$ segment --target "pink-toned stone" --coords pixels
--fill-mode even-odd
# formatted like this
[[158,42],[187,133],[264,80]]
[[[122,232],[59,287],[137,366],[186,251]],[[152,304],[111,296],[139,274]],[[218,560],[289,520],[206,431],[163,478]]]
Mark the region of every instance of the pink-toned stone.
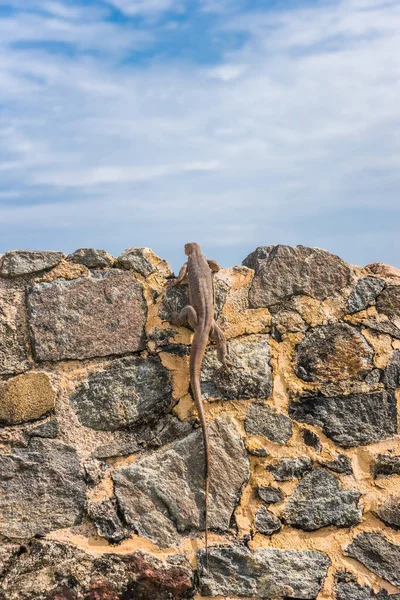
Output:
[[28,293],[29,320],[35,357],[40,361],[71,359],[79,359],[138,351],[144,347],[144,328],[147,316],[147,307],[143,294],[143,287],[133,273],[112,269],[107,271],[95,272],[90,277],[80,278],[71,281],[57,280],[47,283],[35,283]]

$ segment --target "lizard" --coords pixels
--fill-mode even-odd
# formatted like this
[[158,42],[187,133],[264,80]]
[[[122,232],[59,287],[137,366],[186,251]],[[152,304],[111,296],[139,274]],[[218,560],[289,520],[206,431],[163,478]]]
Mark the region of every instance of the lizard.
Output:
[[186,243],[184,249],[188,259],[179,272],[178,276],[173,285],[189,282],[189,305],[185,306],[179,313],[172,316],[171,323],[176,326],[185,326],[189,324],[194,330],[194,336],[192,342],[190,356],[190,383],[193,396],[199,415],[202,430],[205,456],[205,508],[204,513],[206,566],[208,570],[208,507],[210,464],[210,452],[207,426],[202,401],[200,382],[200,372],[203,359],[209,338],[216,343],[218,359],[224,367],[233,365],[227,359],[227,346],[225,337],[222,331],[215,321],[214,316],[214,295],[213,274],[221,269],[216,261],[206,259],[197,243]]

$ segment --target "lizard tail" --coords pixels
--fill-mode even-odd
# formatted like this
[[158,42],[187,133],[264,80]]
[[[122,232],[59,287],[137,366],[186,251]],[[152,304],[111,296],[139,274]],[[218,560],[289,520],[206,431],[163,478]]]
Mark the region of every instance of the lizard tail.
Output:
[[209,486],[210,457],[208,431],[202,402],[200,382],[200,376],[201,366],[208,340],[208,336],[198,328],[194,335],[190,357],[190,380],[192,392],[198,411],[203,435],[205,459],[205,508],[204,512],[205,532],[206,570],[208,570],[208,508]]

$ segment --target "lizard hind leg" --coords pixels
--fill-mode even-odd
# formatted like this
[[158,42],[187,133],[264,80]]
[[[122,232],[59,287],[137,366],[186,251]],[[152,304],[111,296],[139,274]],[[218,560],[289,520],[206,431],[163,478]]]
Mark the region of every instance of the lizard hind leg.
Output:
[[218,360],[221,362],[224,367],[231,366],[236,366],[227,359],[227,344],[226,339],[222,331],[218,325],[214,322],[210,331],[210,339],[216,343],[217,353]]
[[187,305],[179,313],[173,314],[171,320],[171,324],[175,326],[187,326],[188,323],[194,330],[197,326],[198,321],[197,316],[195,309],[191,305]]

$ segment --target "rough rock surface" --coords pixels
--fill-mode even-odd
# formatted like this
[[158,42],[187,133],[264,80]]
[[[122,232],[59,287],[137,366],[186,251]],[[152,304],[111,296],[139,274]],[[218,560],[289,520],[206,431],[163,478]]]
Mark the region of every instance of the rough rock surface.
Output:
[[[278,600],[286,598],[305,599],[309,600],[316,599],[330,564],[329,558],[324,553],[313,551],[304,551],[300,552],[268,548],[254,551],[239,547],[210,548],[209,555],[209,569],[200,571],[200,583],[201,593],[206,596],[234,596]],[[201,562],[205,561],[204,551],[200,551],[197,558]]]
[[[127,523],[139,533],[151,539],[164,548],[179,543],[179,533],[190,532],[194,530],[204,529],[204,470],[202,433],[198,431],[177,442],[167,449],[138,461],[131,465],[118,471],[113,475],[116,496]],[[248,459],[241,439],[233,423],[225,417],[219,417],[209,424],[211,456],[209,521],[209,527],[225,531],[229,528],[230,520],[241,490],[249,475]]]
[[284,496],[282,490],[273,486],[260,486],[257,490],[259,497],[263,500],[268,504],[283,502]]
[[382,313],[386,315],[390,319],[400,319],[400,285],[396,285],[387,287],[377,298],[376,305],[377,310]]
[[122,252],[117,261],[117,265],[123,268],[135,271],[145,278],[157,271],[163,274],[164,277],[169,277],[173,274],[167,261],[160,259],[150,248],[138,247],[131,247]]
[[82,264],[89,268],[97,268],[110,267],[114,264],[116,259],[110,254],[104,250],[100,250],[92,248],[82,248],[75,250],[72,254],[68,255],[67,260],[78,264]]
[[56,396],[55,392],[46,373],[40,372],[31,372],[22,374],[8,380],[0,386],[0,422],[11,425],[33,420],[38,419],[54,409]]
[[287,300],[292,296],[302,294],[320,300],[324,300],[341,292],[351,281],[351,268],[338,257],[318,248],[309,248],[302,246],[293,247],[281,245],[272,245],[258,248],[243,261],[244,265],[255,270],[255,275],[249,295],[250,303],[253,308],[266,307]]
[[79,522],[82,516],[86,495],[86,488],[84,480],[84,474],[74,449],[62,443],[51,440],[36,438],[31,441],[28,447],[15,449],[11,454],[0,454],[0,513],[2,517],[0,521],[0,534],[12,538],[28,538],[37,535],[43,535],[53,530],[74,525]]
[[95,524],[99,535],[105,538],[111,543],[118,543],[129,536],[130,532],[123,524],[117,512],[116,506],[112,499],[105,499],[97,501],[88,501],[87,511],[89,516]]
[[163,367],[158,357],[149,357],[145,359],[138,357],[133,357],[113,361],[109,367],[103,370],[92,374],[76,389],[71,398],[71,403],[78,416],[80,422],[85,426],[98,430],[113,431],[156,420],[162,415],[168,413],[174,403],[171,394],[170,374],[167,369]]
[[377,516],[385,523],[395,528],[400,528],[400,496],[390,496],[376,511]]
[[[396,339],[400,339],[400,327],[396,326],[394,322],[388,321],[381,321],[374,318],[370,318],[363,321],[363,325],[374,331],[378,333],[389,335]],[[397,318],[397,323],[400,323],[400,322]]]
[[356,328],[344,323],[336,323],[328,325],[315,327],[307,331],[303,340],[297,347],[294,358],[296,375],[303,380],[313,382],[325,382],[338,381],[354,377],[363,378],[372,368],[373,350]]
[[203,397],[207,399],[237,400],[255,398],[267,399],[270,395],[272,390],[272,369],[269,363],[270,358],[269,335],[250,335],[243,338],[239,338],[229,341],[229,359],[240,368],[230,367],[226,369],[221,369],[221,364],[217,359],[216,349],[211,347],[207,349],[203,363],[201,375],[201,388]]
[[135,427],[133,431],[114,431],[114,440],[107,444],[101,444],[96,447],[92,454],[94,458],[102,459],[111,457],[124,456],[134,453],[143,448],[157,448],[164,445],[187,436],[193,431],[193,425],[191,421],[181,421],[169,413],[155,421],[151,421],[140,426]]
[[9,289],[3,285],[0,279],[0,374],[17,373],[25,371],[29,366],[27,353],[28,335],[25,314],[25,294],[19,290]]
[[394,352],[392,357],[385,369],[382,376],[382,381],[387,389],[393,390],[400,387],[400,351],[398,350]]
[[[19,551],[20,547],[18,544],[2,542],[0,546],[0,579],[8,569],[17,555]],[[1,592],[1,586],[0,588],[0,594]]]
[[373,472],[374,478],[379,476],[383,476],[400,475],[400,456],[394,456],[390,454],[378,454],[373,465]]
[[256,515],[254,526],[261,533],[265,535],[272,535],[280,531],[282,524],[280,520],[271,512],[264,506],[261,506]]
[[400,546],[393,544],[382,535],[376,532],[362,532],[355,537],[351,543],[346,549],[346,553],[351,557],[356,559],[373,572],[390,582],[392,585],[400,587]]
[[359,280],[355,288],[350,295],[347,304],[347,309],[349,313],[354,313],[365,309],[374,302],[378,294],[382,291],[385,286],[385,282],[381,279],[373,277],[366,277]]
[[308,446],[313,448],[315,451],[320,452],[321,450],[321,444],[319,436],[312,431],[308,429],[302,429],[302,435],[304,443]]
[[7,277],[11,277],[20,276],[42,271],[53,267],[60,263],[64,256],[63,252],[49,251],[40,251],[16,250],[7,252],[4,257],[0,275]]
[[266,437],[273,442],[279,444],[286,444],[292,436],[292,421],[285,415],[281,413],[277,413],[273,408],[261,402],[254,402],[249,406],[249,410],[247,418],[245,422],[245,429],[247,433],[254,435],[261,435]]
[[400,600],[400,594],[389,594],[384,590],[375,593],[371,587],[358,585],[356,578],[352,574],[345,572],[340,572],[336,574],[335,596],[336,600]]
[[307,472],[312,470],[312,462],[310,458],[306,457],[298,457],[292,459],[288,458],[280,460],[276,465],[268,465],[268,470],[272,472],[274,478],[278,481],[285,481],[302,477]]
[[321,462],[321,465],[330,470],[337,473],[341,474],[352,475],[353,474],[352,463],[350,458],[342,454],[338,454],[334,460],[330,461]]
[[321,427],[326,435],[332,439],[338,445],[346,448],[358,445],[364,445],[388,438],[397,433],[397,417],[396,400],[393,394],[385,392],[378,392],[371,394],[360,394],[325,398],[318,396],[301,398],[298,402],[292,402],[289,408],[289,414],[293,419]]
[[56,438],[59,432],[59,427],[57,419],[51,419],[33,426],[25,431],[25,434],[28,440],[33,437],[39,437],[52,439]]
[[138,282],[133,274],[113,269],[106,271],[93,272],[91,277],[78,278],[71,281],[56,280],[49,283],[34,283],[28,294],[32,340],[36,356],[40,361],[52,360],[75,359],[133,352],[142,349],[144,345],[144,327],[147,315],[147,310],[143,295],[142,283]]
[[6,600],[129,600],[134,598],[139,600],[182,600],[193,596],[193,575],[191,567],[185,559],[179,555],[162,560],[145,552],[137,551],[122,555],[109,553],[98,556],[86,552],[71,545],[48,540],[35,540],[30,547],[15,560],[0,585],[0,592]]
[[343,491],[339,486],[339,480],[333,475],[322,469],[316,469],[304,476],[287,502],[285,510],[285,521],[288,525],[308,531],[313,531],[329,525],[334,525],[338,527],[350,527],[360,522],[362,514],[358,504],[361,493],[353,489]]

